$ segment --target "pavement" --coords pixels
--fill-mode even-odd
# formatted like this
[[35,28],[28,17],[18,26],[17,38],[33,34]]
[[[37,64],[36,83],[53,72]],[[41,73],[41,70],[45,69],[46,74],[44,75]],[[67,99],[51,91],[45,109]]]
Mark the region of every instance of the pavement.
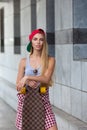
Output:
[[0,130],[17,130],[15,126],[16,112],[15,110],[14,110],[7,104],[1,99],[0,100]]

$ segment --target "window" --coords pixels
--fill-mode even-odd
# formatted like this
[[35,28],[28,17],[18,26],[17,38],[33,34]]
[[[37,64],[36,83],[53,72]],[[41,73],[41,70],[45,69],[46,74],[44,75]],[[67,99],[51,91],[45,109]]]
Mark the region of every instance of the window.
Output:
[[49,48],[49,55],[54,56],[55,56],[55,32],[54,34],[55,30],[55,19],[54,21],[55,17],[54,13],[55,7],[55,1],[53,0],[47,0],[46,3],[46,22],[47,36],[47,40]]
[[34,30],[36,27],[36,0],[31,0],[31,30]]
[[4,52],[4,8],[3,8],[1,9],[0,10],[0,52]]
[[14,53],[16,54],[20,54],[21,52],[20,39],[20,0],[14,0]]

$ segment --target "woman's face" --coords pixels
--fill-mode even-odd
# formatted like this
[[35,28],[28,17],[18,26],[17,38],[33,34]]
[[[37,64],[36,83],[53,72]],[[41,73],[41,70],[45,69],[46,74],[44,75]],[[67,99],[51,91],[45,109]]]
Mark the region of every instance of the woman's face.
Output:
[[33,49],[38,51],[42,50],[45,39],[43,34],[37,33],[37,34],[33,36],[32,41],[32,45]]

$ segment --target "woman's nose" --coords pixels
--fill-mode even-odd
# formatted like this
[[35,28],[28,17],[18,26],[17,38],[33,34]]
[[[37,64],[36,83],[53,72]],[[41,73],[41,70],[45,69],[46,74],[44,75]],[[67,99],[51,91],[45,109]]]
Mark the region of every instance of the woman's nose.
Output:
[[37,40],[37,43],[40,44],[40,40]]

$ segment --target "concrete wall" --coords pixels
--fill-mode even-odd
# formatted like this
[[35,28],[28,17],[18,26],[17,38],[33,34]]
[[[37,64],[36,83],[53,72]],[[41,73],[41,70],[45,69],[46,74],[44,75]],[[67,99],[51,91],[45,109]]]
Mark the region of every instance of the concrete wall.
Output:
[[[28,42],[28,35],[34,27],[37,28],[42,28],[47,32],[48,40],[52,43],[50,44],[49,42],[49,53],[54,56],[55,56],[56,60],[55,75],[55,81],[54,85],[50,90],[50,100],[53,106],[53,110],[54,110],[59,130],[87,130],[87,96],[87,72],[87,62],[82,60],[77,61],[73,59],[74,52],[73,49],[73,15],[74,17],[73,10],[73,0],[50,0],[52,1],[46,0],[31,0],[20,0],[20,33],[21,43],[20,50],[21,50],[20,54],[15,54],[14,51],[14,39],[15,35],[14,30],[14,13],[18,13],[14,11],[14,7],[13,0],[9,0],[9,1],[4,3],[0,2],[0,8],[4,7],[5,13],[5,18],[4,22],[5,30],[4,29],[5,35],[5,51],[4,53],[0,53],[0,97],[1,97],[10,105],[16,110],[17,108],[17,99],[15,85],[18,67],[19,62],[21,58],[21,57],[25,57],[27,55],[26,46]],[[16,5],[18,1],[14,0],[14,1]],[[35,16],[34,18],[34,14],[35,12]],[[50,38],[52,38],[51,42]]]
[[[65,0],[58,1],[60,0],[56,0],[55,3],[55,27],[56,43],[56,51],[55,49],[56,55],[55,53],[56,61],[56,70],[57,68],[56,75],[56,88],[54,89],[55,93],[54,99],[54,105],[61,109],[78,118],[86,122],[87,122],[87,117],[86,113],[87,113],[86,107],[87,101],[86,103],[87,91],[87,84],[86,80],[87,78],[86,74],[87,68],[87,63],[81,60],[82,61],[77,61],[73,60],[73,55],[75,55],[73,51],[73,25],[76,24],[76,20],[74,24],[73,21],[73,17],[74,17],[78,16],[75,14],[76,12],[73,14],[73,10],[75,5],[73,5],[73,1],[71,0],[63,1]],[[81,1],[78,1],[78,5],[79,3],[81,7],[82,6],[84,5],[83,1],[81,5]],[[60,100],[56,101],[56,98],[59,94],[59,99]],[[79,18],[79,23],[81,23],[80,19]],[[87,2],[85,1],[84,1],[86,5]],[[56,17],[57,16],[58,14],[58,17]],[[76,5],[77,7],[77,4]],[[85,10],[84,11],[85,13]],[[77,16],[74,16],[75,15]]]

